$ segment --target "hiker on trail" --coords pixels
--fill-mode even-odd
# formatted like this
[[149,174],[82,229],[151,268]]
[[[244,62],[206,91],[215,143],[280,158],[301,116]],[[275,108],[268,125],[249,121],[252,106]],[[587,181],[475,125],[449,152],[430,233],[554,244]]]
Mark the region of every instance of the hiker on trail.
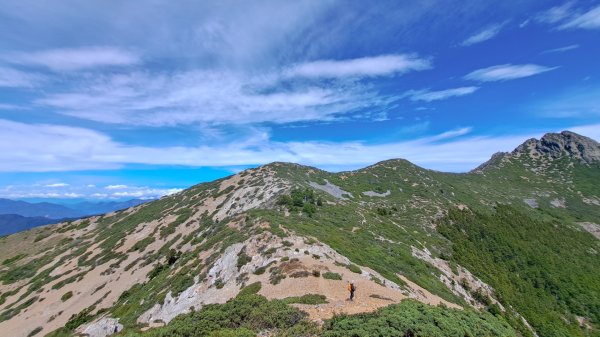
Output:
[[349,301],[353,301],[356,288],[353,282],[349,282],[347,288],[349,292]]

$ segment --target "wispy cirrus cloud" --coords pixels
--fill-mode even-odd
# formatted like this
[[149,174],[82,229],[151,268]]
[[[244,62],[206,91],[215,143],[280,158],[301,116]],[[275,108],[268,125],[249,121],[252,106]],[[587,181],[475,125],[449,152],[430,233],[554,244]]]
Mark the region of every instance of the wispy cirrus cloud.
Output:
[[557,67],[549,67],[533,64],[523,64],[519,65],[507,64],[503,64],[480,69],[474,71],[464,76],[464,79],[482,82],[503,81],[528,77],[550,71],[559,68]]
[[600,6],[597,6],[583,13],[574,15],[568,20],[558,27],[560,29],[572,29],[576,28],[583,29],[600,29]]
[[115,47],[107,46],[93,46],[91,47],[65,48],[53,49],[30,52],[9,53],[2,58],[5,62],[27,66],[42,67],[55,71],[70,71],[111,66],[128,66],[136,64],[140,61],[140,56],[131,51]]
[[573,44],[567,46],[556,48],[546,50],[543,52],[544,54],[549,53],[559,53],[568,51],[576,49],[580,47],[579,44]]
[[556,6],[539,13],[532,18],[532,20],[539,23],[556,25],[556,28],[560,30],[571,29],[600,29],[600,5],[587,9],[577,8],[575,1],[569,1],[560,6]]
[[230,72],[212,71],[191,71],[172,74],[156,74],[136,73],[125,75],[99,77],[74,88],[70,92],[50,94],[37,100],[37,104],[53,108],[63,114],[104,123],[134,125],[160,126],[169,125],[182,125],[196,123],[219,124],[241,124],[269,122],[278,123],[334,119],[336,113],[348,113],[359,107],[370,105],[368,99],[373,97],[367,92],[359,90],[361,86],[353,84],[342,87],[309,85],[287,89],[272,88],[271,78],[255,77]]
[[366,77],[385,76],[405,73],[411,71],[419,71],[433,68],[429,59],[421,58],[413,54],[392,54],[342,60],[321,60],[299,64],[292,67],[285,72],[289,76],[296,76],[314,78],[335,78],[358,77]]
[[[20,105],[10,104],[0,103],[0,110],[22,110],[26,109],[26,108]],[[1,88],[1,84],[0,86]]]
[[[7,67],[0,66],[0,87],[19,88],[31,88],[36,87],[40,85],[46,81],[46,77],[42,75],[34,73],[21,71]],[[5,105],[6,108],[12,108],[11,106]]]
[[453,97],[463,96],[474,93],[479,88],[475,86],[468,86],[466,87],[461,87],[455,88],[436,91],[424,90],[412,90],[405,93],[412,101],[424,101],[428,102],[447,99]]
[[569,1],[561,5],[553,7],[539,13],[533,17],[533,20],[540,23],[547,23],[552,24],[557,23],[573,15],[574,7],[575,4],[574,1]]
[[480,43],[491,39],[500,33],[504,25],[505,24],[497,24],[490,26],[464,40],[461,44],[463,46],[470,46],[474,44]]
[[[429,60],[405,55],[385,55],[378,57],[364,58],[341,61],[317,61],[257,74],[220,70],[201,70],[170,72],[135,72],[123,74],[86,77],[63,92],[50,93],[34,102],[38,105],[52,108],[62,114],[105,123],[148,126],[181,125],[197,123],[222,125],[227,124],[234,125],[262,123],[266,122],[280,124],[307,121],[329,121],[350,116],[367,108],[384,111],[391,100],[371,89],[370,84],[352,80],[359,76],[380,76],[420,70],[431,67]],[[325,83],[319,79],[332,76],[337,80]],[[297,82],[298,77],[304,78]],[[373,118],[383,118],[379,115]]]

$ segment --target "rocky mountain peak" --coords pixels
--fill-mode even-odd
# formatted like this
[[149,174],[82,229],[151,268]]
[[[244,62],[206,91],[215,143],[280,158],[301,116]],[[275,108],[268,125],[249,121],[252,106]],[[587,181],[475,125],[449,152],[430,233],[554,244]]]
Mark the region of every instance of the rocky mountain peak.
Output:
[[543,156],[549,156],[553,158],[559,158],[565,155],[573,159],[590,164],[594,162],[600,161],[600,144],[592,139],[569,131],[564,131],[560,133],[547,133],[540,140],[532,138],[526,141],[514,150],[512,154],[526,153],[534,157]]

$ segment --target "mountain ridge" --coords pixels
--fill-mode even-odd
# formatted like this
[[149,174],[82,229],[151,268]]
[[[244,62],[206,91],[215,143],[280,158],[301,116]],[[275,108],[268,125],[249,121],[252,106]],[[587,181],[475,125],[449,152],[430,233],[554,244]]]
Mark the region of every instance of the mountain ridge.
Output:
[[[0,328],[17,336],[29,334],[40,321],[39,333],[60,336],[93,332],[92,336],[107,336],[123,328],[133,332],[154,327],[157,334],[178,324],[177,316],[186,317],[212,303],[232,302],[244,287],[260,281],[259,295],[273,301],[312,294],[324,297],[328,303],[294,305],[307,313],[309,321],[329,320],[336,312],[350,314],[373,311],[408,298],[433,306],[440,303],[497,317],[524,336],[584,336],[588,324],[596,332],[598,322],[597,299],[591,296],[600,286],[591,275],[600,270],[595,254],[600,251],[599,240],[590,234],[599,229],[600,211],[599,168],[567,155],[556,161],[550,156],[530,156],[517,153],[476,174],[452,174],[423,169],[403,159],[382,161],[359,170],[333,173],[306,166],[278,162],[251,169],[211,182],[198,184],[176,194],[120,211],[44,227],[0,238]],[[490,271],[471,256],[482,255],[497,243],[483,238],[499,240],[548,272],[560,274],[557,278],[540,276],[540,270],[520,265],[520,279],[506,279]],[[549,283],[548,292],[566,289],[580,300],[576,304],[534,290]],[[345,301],[345,281],[358,281],[360,301],[353,303]],[[504,255],[489,257],[489,263],[501,270],[512,267]],[[564,254],[553,256],[552,265],[544,258],[554,253],[535,249],[554,246]],[[482,229],[490,233],[478,241],[470,241]],[[520,230],[528,240],[521,242],[511,234]],[[519,299],[537,299],[533,308]],[[512,221],[520,221],[513,231],[505,231]],[[559,280],[573,278],[570,284]]]

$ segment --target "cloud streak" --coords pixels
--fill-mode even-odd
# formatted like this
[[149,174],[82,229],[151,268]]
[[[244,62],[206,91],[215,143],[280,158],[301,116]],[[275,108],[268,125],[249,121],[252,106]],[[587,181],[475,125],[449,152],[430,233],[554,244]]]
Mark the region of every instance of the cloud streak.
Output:
[[129,66],[134,65],[140,62],[140,57],[136,54],[130,51],[119,48],[107,46],[94,46],[88,47],[53,49],[24,53],[13,53],[3,57],[3,61],[24,66],[43,67],[55,71],[72,71],[112,66]]
[[573,11],[574,3],[573,1],[569,1],[560,6],[556,6],[544,11],[539,13],[533,17],[533,20],[537,22],[542,23],[554,24],[559,22],[573,15]]
[[462,96],[472,94],[479,88],[475,86],[469,86],[467,87],[461,87],[437,91],[421,90],[415,90],[407,92],[406,95],[408,95],[412,101],[423,101],[428,102],[449,99],[447,98]]
[[489,40],[493,38],[500,33],[501,30],[504,25],[502,24],[497,24],[486,28],[483,30],[471,36],[464,40],[461,44],[463,46],[469,46]]
[[520,65],[504,64],[480,69],[474,71],[463,77],[466,79],[481,82],[487,82],[511,80],[528,77],[550,71],[559,68],[557,67],[547,67],[534,64],[524,64]]
[[562,29],[571,29],[575,28],[584,29],[600,29],[600,6],[597,6],[584,13],[579,15],[575,15],[570,19],[564,23],[558,28]]
[[[17,88],[33,88],[38,86],[47,80],[43,75],[32,73],[26,72],[10,68],[0,66],[0,87]],[[11,106],[2,104],[6,108],[11,108]]]
[[559,53],[568,51],[576,49],[580,47],[578,44],[573,44],[567,46],[551,49],[545,51],[542,53]]
[[299,64],[292,67],[285,73],[289,76],[294,76],[314,78],[335,78],[358,77],[365,77],[386,76],[405,73],[407,72],[424,70],[432,68],[431,61],[427,59],[420,58],[415,55],[403,54],[393,54],[344,60],[321,60]]

